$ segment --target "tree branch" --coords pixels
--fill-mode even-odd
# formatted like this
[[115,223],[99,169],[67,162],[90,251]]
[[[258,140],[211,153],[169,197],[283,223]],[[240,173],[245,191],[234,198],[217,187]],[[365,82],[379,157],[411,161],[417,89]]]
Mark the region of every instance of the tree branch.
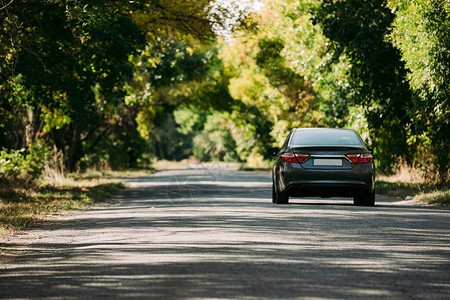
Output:
[[9,3],[5,4],[4,5],[4,1],[2,0],[1,3],[3,5],[0,9],[0,11],[7,8],[10,4],[13,4],[11,3],[15,0],[11,0]]

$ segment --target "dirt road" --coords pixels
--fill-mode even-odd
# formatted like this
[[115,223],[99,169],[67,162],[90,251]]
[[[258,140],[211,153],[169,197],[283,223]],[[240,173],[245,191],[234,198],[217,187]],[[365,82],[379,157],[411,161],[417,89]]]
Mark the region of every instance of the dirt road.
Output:
[[276,205],[271,203],[271,182],[269,173],[247,172],[209,168],[163,171],[151,176],[128,180],[132,187],[113,197],[113,204],[71,214],[60,218],[52,226],[25,232],[11,239],[2,241],[2,255],[9,259],[0,265],[0,299],[147,299],[156,298],[167,299],[206,298],[235,299],[293,298],[338,299],[358,298],[365,299],[442,299],[450,297],[450,210],[414,205],[378,197],[376,207],[354,207],[351,199],[292,199],[289,205]]

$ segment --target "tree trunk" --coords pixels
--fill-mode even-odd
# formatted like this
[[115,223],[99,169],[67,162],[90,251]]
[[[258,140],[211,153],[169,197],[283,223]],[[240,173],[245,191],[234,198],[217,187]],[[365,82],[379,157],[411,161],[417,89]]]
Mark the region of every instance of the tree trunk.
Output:
[[28,148],[33,142],[34,132],[34,112],[32,108],[28,107],[26,107],[26,112],[24,118],[24,125],[25,133],[23,137],[23,141],[22,144],[26,147]]
[[81,158],[82,154],[81,134],[81,130],[79,125],[74,123],[72,125],[73,130],[72,131],[72,137],[70,145],[68,151],[67,162],[66,164],[69,171],[74,171],[76,167],[77,161]]

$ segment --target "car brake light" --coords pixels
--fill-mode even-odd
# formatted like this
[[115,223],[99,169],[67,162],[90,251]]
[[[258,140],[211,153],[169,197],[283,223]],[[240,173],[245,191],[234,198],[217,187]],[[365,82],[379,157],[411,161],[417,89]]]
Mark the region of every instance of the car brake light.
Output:
[[360,159],[359,157],[358,163],[369,163],[373,161],[373,157],[372,154],[368,153],[363,153],[362,155],[361,153]]
[[286,162],[290,162],[293,163],[298,162],[298,161],[295,156],[294,153],[288,153],[290,152],[286,153],[285,153],[281,155],[281,159]]
[[354,163],[369,163],[373,161],[373,157],[372,154],[368,153],[365,153],[361,154],[347,154],[346,157],[347,157]]
[[296,156],[298,161],[300,162],[298,163],[302,163],[311,155],[307,154],[303,154],[295,153]]
[[285,153],[281,155],[281,159],[286,162],[297,163],[303,163],[309,156],[309,154],[304,154],[285,152],[287,153]]
[[360,156],[360,154],[347,154],[346,156],[354,163],[356,164],[357,163]]

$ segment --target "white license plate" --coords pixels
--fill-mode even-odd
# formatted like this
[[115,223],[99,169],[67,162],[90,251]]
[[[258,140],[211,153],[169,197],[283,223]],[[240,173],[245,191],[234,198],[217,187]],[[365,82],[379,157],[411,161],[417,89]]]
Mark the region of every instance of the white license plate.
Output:
[[313,161],[314,166],[342,166],[342,159],[314,159],[314,163]]

